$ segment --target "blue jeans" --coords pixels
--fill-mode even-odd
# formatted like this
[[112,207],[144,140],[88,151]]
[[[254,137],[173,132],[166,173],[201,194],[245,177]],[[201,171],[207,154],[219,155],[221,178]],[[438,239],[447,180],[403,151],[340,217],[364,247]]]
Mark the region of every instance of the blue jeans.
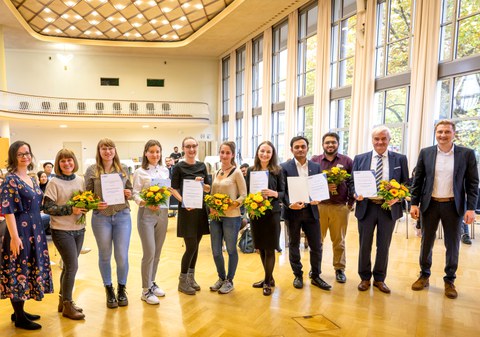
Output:
[[[210,223],[211,241],[213,256],[219,278],[223,280],[226,279],[233,280],[238,263],[238,254],[236,244],[241,223],[241,217],[221,217],[219,221],[213,219]],[[225,278],[225,265],[222,250],[222,245],[224,239],[229,257],[228,268],[228,273]]]
[[128,261],[128,254],[132,225],[131,221],[130,210],[127,208],[111,216],[102,215],[98,211],[94,211],[92,217],[92,228],[97,244],[99,252],[99,267],[102,277],[104,285],[112,285],[111,268],[112,243],[114,250],[114,256],[117,267],[117,280],[119,284],[126,285],[129,266]]

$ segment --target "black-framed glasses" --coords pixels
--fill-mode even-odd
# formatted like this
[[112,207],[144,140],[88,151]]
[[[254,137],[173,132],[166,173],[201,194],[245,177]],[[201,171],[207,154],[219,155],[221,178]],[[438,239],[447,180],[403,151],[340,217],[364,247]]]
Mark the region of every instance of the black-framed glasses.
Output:
[[20,158],[25,157],[23,158],[27,157],[30,157],[31,155],[31,153],[29,152],[22,153],[20,152],[18,153],[17,154],[17,158]]
[[196,145],[185,145],[184,147],[187,149],[194,149],[198,147],[198,144],[194,144]]

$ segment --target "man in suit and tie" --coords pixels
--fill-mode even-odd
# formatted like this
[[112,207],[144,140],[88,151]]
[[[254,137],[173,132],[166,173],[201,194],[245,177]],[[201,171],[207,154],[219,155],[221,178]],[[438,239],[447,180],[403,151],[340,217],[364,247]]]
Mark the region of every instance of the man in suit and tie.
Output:
[[294,159],[281,164],[286,186],[283,203],[284,215],[289,231],[289,259],[295,277],[293,282],[293,286],[298,289],[303,288],[303,273],[299,247],[300,245],[300,230],[303,229],[308,241],[310,248],[311,280],[312,284],[324,290],[330,290],[331,286],[320,277],[321,271],[322,247],[320,229],[318,224],[319,218],[317,205],[319,201],[312,201],[308,203],[297,201],[289,201],[288,177],[306,177],[312,175],[318,174],[322,172],[319,164],[307,160],[307,155],[309,147],[309,141],[304,137],[298,136],[291,139],[290,146]]
[[[381,292],[390,293],[390,289],[385,283],[387,273],[389,249],[396,221],[402,216],[402,208],[397,199],[390,201],[391,210],[385,210],[381,206],[384,201],[374,198],[365,198],[361,195],[357,195],[354,190],[354,184],[351,184],[357,202],[355,214],[358,220],[359,238],[359,255],[358,270],[361,281],[357,288],[361,291],[369,290],[372,275],[374,280],[373,285],[378,288]],[[367,152],[354,157],[352,172],[372,170],[375,174],[378,189],[381,180],[389,181],[393,179],[400,183],[406,183],[409,177],[407,159],[405,155],[389,151],[388,147],[391,137],[390,130],[383,125],[372,129],[372,137],[373,151]],[[376,256],[373,271],[371,264],[371,253],[375,228],[377,226],[376,241]]]
[[413,283],[412,289],[418,291],[429,286],[430,269],[432,264],[432,251],[439,222],[441,220],[444,232],[444,242],[446,249],[446,261],[444,283],[446,297],[454,299],[458,296],[454,283],[458,265],[460,241],[462,232],[462,220],[469,225],[474,222],[479,180],[475,155],[472,149],[454,145],[453,141],[455,137],[455,124],[449,120],[441,120],[435,126],[435,134],[437,145],[422,149],[419,155],[413,185],[411,190],[412,198],[411,214],[414,219],[422,218],[422,236],[420,256],[420,276],[417,281]]

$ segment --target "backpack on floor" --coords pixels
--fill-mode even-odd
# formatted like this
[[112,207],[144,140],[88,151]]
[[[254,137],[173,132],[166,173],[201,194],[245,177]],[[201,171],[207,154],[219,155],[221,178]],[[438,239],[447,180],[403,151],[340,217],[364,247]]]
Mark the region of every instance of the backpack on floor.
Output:
[[253,241],[252,233],[250,227],[248,226],[243,232],[238,242],[238,246],[243,253],[252,253],[255,251]]

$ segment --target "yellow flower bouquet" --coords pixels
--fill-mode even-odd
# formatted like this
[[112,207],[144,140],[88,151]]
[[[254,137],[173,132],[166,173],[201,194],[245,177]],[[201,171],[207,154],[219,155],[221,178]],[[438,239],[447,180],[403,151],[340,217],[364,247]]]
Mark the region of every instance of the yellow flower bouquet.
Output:
[[216,193],[212,195],[208,194],[204,197],[205,204],[210,208],[216,212],[210,213],[209,218],[212,220],[219,220],[221,216],[225,216],[225,212],[233,202],[231,198],[227,194]]
[[[101,199],[91,191],[78,191],[74,192],[71,198],[66,204],[73,207],[86,209],[89,210],[97,209]],[[75,224],[84,224],[86,221],[86,215],[82,214]]]
[[153,206],[166,205],[171,195],[171,194],[166,186],[151,185],[150,187],[142,189],[139,195],[141,199],[145,201],[147,206]]
[[251,219],[255,219],[259,218],[264,215],[267,210],[273,209],[273,206],[271,204],[271,199],[267,199],[262,196],[261,192],[258,192],[254,194],[251,193],[245,198],[244,203],[245,208],[249,215]]
[[377,193],[377,195],[385,200],[381,207],[386,210],[390,210],[391,207],[388,202],[395,199],[402,200],[410,196],[409,189],[405,185],[398,183],[395,179],[391,179],[393,180],[387,181],[382,180],[380,183],[379,190]]
[[[327,177],[327,182],[330,184],[334,183],[337,187],[339,185],[351,176],[346,170],[340,167],[336,166],[334,167],[333,167],[329,170],[323,170],[322,174],[323,173],[325,173]],[[330,193],[333,195],[337,195],[339,193],[335,191]]]

